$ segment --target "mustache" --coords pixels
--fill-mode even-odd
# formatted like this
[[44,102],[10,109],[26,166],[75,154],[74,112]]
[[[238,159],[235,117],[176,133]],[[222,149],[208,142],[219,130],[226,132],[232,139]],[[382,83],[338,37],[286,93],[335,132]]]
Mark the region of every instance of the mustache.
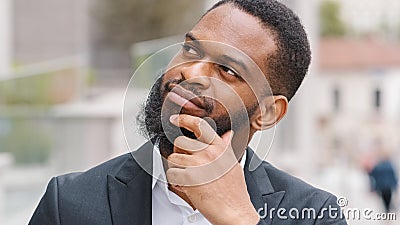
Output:
[[163,96],[166,96],[167,93],[172,91],[173,88],[177,85],[178,85],[185,89],[189,91],[202,101],[202,104],[207,113],[211,113],[213,110],[215,105],[214,103],[214,99],[203,95],[195,86],[187,82],[183,82],[186,80],[182,79],[171,79],[173,80],[169,80],[164,84],[163,91]]
[[199,97],[202,97],[200,92],[194,87],[188,83],[183,81],[186,81],[183,79],[173,79],[166,81],[166,82],[164,86],[164,90],[168,91],[172,91],[172,90],[175,85],[179,85],[184,88],[190,91],[194,94]]

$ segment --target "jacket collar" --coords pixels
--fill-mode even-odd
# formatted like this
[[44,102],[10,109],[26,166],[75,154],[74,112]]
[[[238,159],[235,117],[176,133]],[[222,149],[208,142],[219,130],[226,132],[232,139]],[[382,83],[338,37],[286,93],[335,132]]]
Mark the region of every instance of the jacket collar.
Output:
[[[270,210],[273,209],[278,209],[279,206],[285,194],[285,191],[275,191],[272,184],[267,172],[263,164],[265,164],[254,152],[249,146],[247,149],[247,156],[245,168],[245,178],[248,191],[249,195],[254,207],[260,215],[264,220],[267,224],[271,224],[277,210]],[[253,170],[250,168],[256,168]],[[269,213],[272,212],[272,215]]]
[[108,197],[111,213],[113,225],[124,225],[128,224],[137,225],[151,225],[152,221],[152,188],[151,190],[152,178],[151,174],[152,166],[152,154],[153,144],[149,141],[131,154],[115,175],[110,174],[107,176],[108,190]]
[[[150,140],[136,151],[131,153],[131,155],[114,175],[110,173],[107,177],[108,189],[108,198],[110,206],[113,224],[114,225],[136,224],[141,225],[151,225],[152,221],[152,176],[148,173],[152,172],[153,162],[152,158],[153,144]],[[255,208],[262,216],[266,214],[265,222],[270,225],[275,214],[269,215],[269,210],[273,208],[277,209],[285,194],[285,191],[276,192],[262,163],[262,160],[248,147],[244,172],[248,191],[252,202]],[[254,170],[248,169],[257,164]]]

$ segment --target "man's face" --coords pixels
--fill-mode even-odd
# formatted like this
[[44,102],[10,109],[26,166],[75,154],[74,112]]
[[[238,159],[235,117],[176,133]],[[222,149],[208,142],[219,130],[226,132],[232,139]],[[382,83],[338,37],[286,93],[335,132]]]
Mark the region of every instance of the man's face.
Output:
[[[214,9],[202,18],[198,23],[187,35],[182,48],[172,60],[168,69],[154,88],[157,93],[153,93],[153,106],[160,109],[160,101],[156,104],[158,98],[163,101],[162,109],[164,118],[168,119],[170,115],[179,113],[188,114],[202,118],[209,117],[215,122],[218,134],[221,135],[231,129],[239,128],[246,121],[249,125],[257,108],[259,99],[263,93],[268,92],[268,84],[265,79],[267,59],[276,49],[273,37],[269,30],[262,27],[258,19],[228,4]],[[150,105],[152,100],[150,95]]]

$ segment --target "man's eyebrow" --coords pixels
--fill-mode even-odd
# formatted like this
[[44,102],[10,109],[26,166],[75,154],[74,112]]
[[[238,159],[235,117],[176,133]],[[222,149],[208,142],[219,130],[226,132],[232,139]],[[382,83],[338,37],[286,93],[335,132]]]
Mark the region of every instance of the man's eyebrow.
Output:
[[231,62],[238,65],[242,68],[245,70],[243,71],[248,71],[247,64],[242,61],[238,59],[236,59],[228,55],[220,55],[222,61],[223,59],[223,63],[226,63]]
[[[221,55],[220,57],[219,55],[219,60],[223,61],[220,63],[226,63],[230,62],[238,65],[244,69],[246,72],[248,69],[245,63],[244,62],[234,58],[228,55]],[[191,41],[198,45],[200,45],[200,40],[196,38],[193,34],[194,33],[189,32],[185,34],[185,37]]]
[[195,44],[199,44],[200,41],[190,32],[189,32],[185,34],[185,37],[189,39],[191,39],[189,40],[195,43]]

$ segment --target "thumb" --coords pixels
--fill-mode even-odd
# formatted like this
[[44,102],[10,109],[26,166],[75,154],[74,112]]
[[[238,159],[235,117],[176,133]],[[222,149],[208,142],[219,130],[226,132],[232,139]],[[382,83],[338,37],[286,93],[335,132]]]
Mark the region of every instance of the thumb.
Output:
[[231,130],[228,131],[221,136],[222,140],[226,143],[224,144],[230,145],[234,134],[235,133]]

